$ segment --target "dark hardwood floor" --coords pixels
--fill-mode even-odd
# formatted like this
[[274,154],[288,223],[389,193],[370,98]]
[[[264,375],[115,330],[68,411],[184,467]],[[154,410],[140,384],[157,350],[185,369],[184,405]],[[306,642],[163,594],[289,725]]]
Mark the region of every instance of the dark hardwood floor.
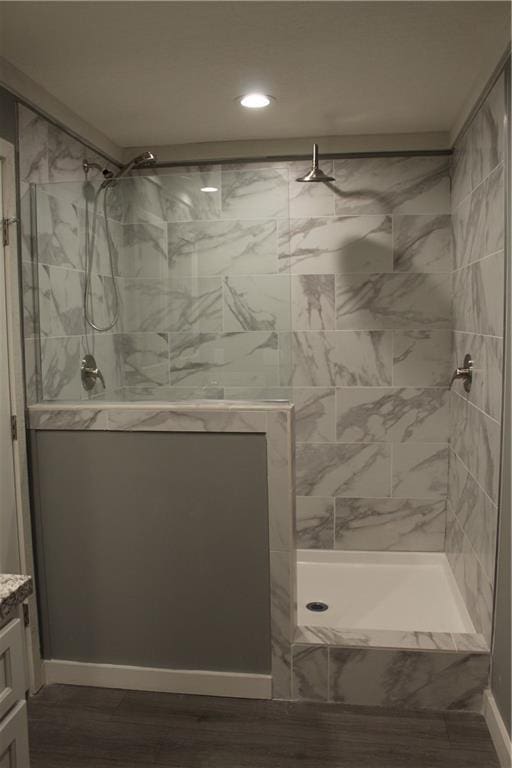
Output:
[[418,768],[500,768],[483,717],[472,714],[396,711],[325,704],[260,701],[126,691],[52,685],[30,700],[29,711],[32,768],[237,768]]

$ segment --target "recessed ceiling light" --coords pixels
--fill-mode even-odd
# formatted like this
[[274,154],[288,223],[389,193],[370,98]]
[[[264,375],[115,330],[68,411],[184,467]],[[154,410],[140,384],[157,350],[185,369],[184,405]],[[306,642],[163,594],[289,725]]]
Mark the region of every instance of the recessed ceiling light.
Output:
[[213,186],[204,186],[206,187],[202,187],[201,190],[203,192],[217,192],[218,190],[218,188]]
[[251,93],[240,97],[240,101],[241,105],[247,108],[254,109],[264,108],[270,104],[271,98],[267,95],[260,93]]

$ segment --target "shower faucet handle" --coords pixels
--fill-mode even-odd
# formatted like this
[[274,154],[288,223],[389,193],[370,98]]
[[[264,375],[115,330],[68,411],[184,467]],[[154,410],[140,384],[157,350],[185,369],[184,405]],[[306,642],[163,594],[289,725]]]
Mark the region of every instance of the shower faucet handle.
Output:
[[450,381],[450,388],[455,380],[459,379],[463,379],[463,384],[465,391],[469,393],[471,389],[474,364],[471,355],[468,353],[464,356],[463,367],[457,367]]
[[93,389],[97,381],[100,380],[104,390],[106,387],[105,381],[101,370],[97,365],[94,356],[90,354],[86,354],[81,362],[81,376],[82,384],[85,390],[89,391]]

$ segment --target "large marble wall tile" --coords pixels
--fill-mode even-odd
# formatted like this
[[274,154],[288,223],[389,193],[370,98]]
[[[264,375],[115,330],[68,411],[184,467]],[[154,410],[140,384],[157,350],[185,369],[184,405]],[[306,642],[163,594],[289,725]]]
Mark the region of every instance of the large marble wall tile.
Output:
[[496,555],[497,527],[497,507],[483,491],[453,451],[450,458],[449,481],[448,491],[451,507],[458,520],[459,524],[468,538],[482,566],[489,581],[493,581]]
[[83,308],[83,296],[84,274],[79,271],[57,267],[45,266],[40,266],[38,272],[38,286],[39,290],[38,299],[40,330],[42,336],[50,336],[59,337],[77,335],[84,333]]
[[445,551],[458,586],[477,633],[481,633],[489,646],[491,640],[492,632],[493,590],[493,582],[488,580],[482,567],[479,562],[468,538],[461,527],[457,519],[448,505]]
[[280,551],[270,551],[271,601],[272,642],[272,698],[287,699],[291,698],[291,644],[295,624],[292,620],[293,600],[293,589],[290,576],[295,577],[291,564],[291,559],[295,557],[294,552]]
[[286,248],[280,247],[279,258],[282,270],[289,270],[296,274],[317,274],[355,272],[380,272],[393,271],[393,261],[391,227],[391,216],[352,216],[317,218],[291,219],[286,228],[281,227],[281,237],[286,236]]
[[[165,175],[159,176],[158,180],[161,186],[162,218],[170,222],[216,219],[220,217],[221,210],[220,173],[217,169],[200,173],[189,173]],[[159,211],[141,201],[139,206],[159,215]],[[207,192],[201,191],[206,187],[214,187],[218,190],[214,192]]]
[[504,268],[504,259],[503,252],[499,252],[482,260],[454,272],[453,279],[454,322],[455,330],[486,334],[490,336],[503,336]]
[[48,132],[49,124],[44,118],[18,102],[18,122],[20,178],[25,183],[43,183],[48,181]]
[[500,420],[501,414],[502,377],[503,365],[503,338],[467,333],[455,332],[454,337],[453,369],[461,365],[466,354],[470,354],[473,361],[473,375],[471,392],[466,394],[461,381],[454,382],[453,388],[456,392],[496,420]]
[[[106,220],[99,214],[96,219],[94,233],[94,249],[92,239],[93,223],[92,212],[89,219],[89,251],[91,263],[91,272],[111,276],[113,267],[114,275],[119,273],[119,266],[123,261],[124,239],[124,226],[116,221],[108,218],[108,236],[106,229]],[[85,267],[86,261],[86,218],[84,209],[79,209],[79,235],[78,239],[79,249],[79,263]],[[113,258],[111,267],[109,252]],[[107,241],[107,237],[110,244],[110,253]]]
[[451,216],[447,214],[437,215],[420,215],[396,215],[393,219],[393,235],[394,269],[399,272],[431,273],[452,271],[453,266],[453,248],[452,239]]
[[167,305],[161,281],[156,279],[129,279],[117,278],[117,284],[121,298],[121,327],[124,332],[136,332],[149,331],[164,332],[168,329],[164,309]]
[[170,276],[196,276],[246,274],[267,274],[277,272],[277,231],[276,222],[271,220],[248,221],[243,220],[216,222],[200,222],[184,224],[170,224],[168,228],[168,252]]
[[117,262],[117,274],[124,277],[143,278],[155,278],[166,279],[168,271],[167,236],[166,227],[149,222],[141,221],[136,223],[126,224],[122,227],[123,237],[123,246]]
[[49,181],[53,182],[78,181],[84,181],[83,160],[92,153],[79,141],[52,124],[48,124],[48,161]]
[[[335,396],[333,388],[326,388],[314,387],[312,388],[293,388],[293,401],[296,409],[295,422],[296,438],[297,442],[335,442]],[[355,442],[350,440],[346,442]]]
[[448,390],[434,388],[420,389],[368,388],[337,388],[336,393],[337,440],[341,442],[371,442],[380,441],[399,442],[408,441],[423,442],[448,441],[449,433]]
[[303,497],[299,496],[296,500],[296,548],[317,549],[332,549],[334,540],[334,502],[333,498]]
[[222,170],[222,218],[227,219],[284,218],[288,217],[288,174],[287,169],[273,168],[258,170],[250,169],[239,171]]
[[171,384],[211,386],[274,386],[279,384],[279,359],[278,336],[275,332],[263,331],[219,334],[199,333],[170,333],[170,366]]
[[163,299],[163,317],[165,329],[170,332],[187,331],[217,332],[222,330],[223,316],[222,291],[221,277],[211,277],[209,278],[181,278],[172,279],[163,284],[160,288]]
[[295,528],[295,507],[294,492],[295,488],[294,467],[293,432],[293,423],[290,412],[285,411],[279,411],[266,413],[267,450],[268,517],[269,521],[269,544],[271,549],[293,551]]
[[114,338],[115,350],[121,361],[122,366],[123,384],[127,386],[146,385],[165,385],[169,383],[168,334],[158,333],[134,333],[132,334],[115,334]]
[[383,213],[437,214],[450,213],[450,199],[449,156],[418,156],[414,157],[383,157],[334,160],[335,209],[337,214],[350,215],[354,214]]
[[[125,178],[116,187],[114,192],[118,197],[122,211],[121,222],[126,223],[137,223],[144,220],[167,222],[167,212],[164,200],[163,182],[159,175],[143,175],[133,175]],[[178,196],[174,201],[177,211],[181,203]]]
[[224,331],[230,331],[249,330],[253,331],[262,330],[291,330],[290,285],[288,276],[281,275],[235,276],[224,277],[223,286]]
[[501,429],[499,422],[492,419],[457,394],[452,391],[450,407],[451,446],[477,481],[494,502],[498,502],[499,488],[500,438]]
[[393,456],[393,496],[397,497],[436,498],[444,498],[447,492],[448,470],[448,445],[440,443],[404,443],[392,445]]
[[[296,182],[297,178],[301,177],[311,169],[311,162],[298,161],[289,163],[289,202],[290,218],[296,218],[310,216],[330,216],[334,214],[334,193],[330,184],[324,183],[310,183]],[[326,174],[332,176],[333,170],[333,160],[320,160],[320,167]]]
[[489,667],[489,654],[458,653],[438,651],[432,652],[399,651],[374,649],[329,648],[329,676],[330,696],[333,701],[356,705],[408,707],[412,709],[461,710],[480,711],[483,690],[487,686]]
[[473,188],[483,179],[504,159],[505,119],[506,112],[504,75],[502,74],[493,87],[474,119],[472,129],[473,154],[472,179]]
[[453,149],[451,168],[451,195],[452,211],[472,192],[471,177],[470,131],[466,130],[457,142]]
[[411,274],[385,274],[363,275],[336,275],[336,328],[342,330],[380,329],[451,328],[452,324],[451,291],[450,281],[447,275]]
[[38,267],[36,263],[23,261],[21,264],[21,281],[23,312],[23,333],[25,338],[29,338],[38,334],[39,330],[38,288]]
[[335,275],[318,275],[291,275],[292,317],[292,326],[294,330],[333,330],[335,326]]
[[494,253],[504,249],[505,237],[505,218],[504,214],[505,198],[505,193],[504,166],[500,164],[487,179],[485,183],[485,230],[484,251],[485,255]]
[[293,401],[292,393],[294,391],[289,387],[225,387],[223,391],[225,400],[244,400]]
[[301,645],[295,644],[292,649],[292,698],[296,700],[311,701],[327,701],[328,695],[328,647]]
[[485,216],[486,210],[485,185],[480,185],[453,211],[452,218],[455,268],[459,268],[480,259],[485,255]]
[[342,331],[330,332],[313,331],[293,333],[293,385],[298,386],[375,386],[391,384],[392,331]]
[[41,356],[40,343],[38,338],[26,338],[24,342],[24,365],[25,383],[26,401],[28,406],[36,403],[43,397],[42,388],[41,361]]
[[434,501],[427,499],[338,499],[336,500],[335,519],[335,548],[345,550],[430,551],[443,551],[446,525],[446,504],[444,500]]
[[416,330],[412,331],[394,331],[393,336],[394,341],[393,352],[393,382],[394,386],[443,387],[448,385],[452,372],[452,332],[443,330]]
[[36,218],[37,259],[39,264],[48,264],[75,269],[83,269],[79,245],[79,213],[76,205],[43,191],[37,192],[36,199],[36,205],[37,209]]
[[297,494],[305,496],[376,497],[389,496],[391,492],[390,483],[390,449],[388,445],[381,443],[375,444],[345,444],[341,445],[323,444],[301,444],[297,446],[296,461]]
[[77,336],[63,338],[46,338],[41,341],[41,375],[42,399],[47,400],[80,400],[81,394],[80,364],[81,344],[81,337]]
[[[360,648],[364,647],[387,648],[395,650],[401,648],[419,650],[456,650],[455,642],[449,633],[391,630],[358,629],[360,630],[338,629],[321,626],[298,626],[295,635],[295,644],[310,644]],[[467,647],[461,647],[461,650],[473,650],[482,651],[482,640],[476,636],[475,643],[469,648],[470,641],[468,636],[466,643]],[[464,646],[464,638],[459,643]],[[461,637],[466,638],[466,634]]]

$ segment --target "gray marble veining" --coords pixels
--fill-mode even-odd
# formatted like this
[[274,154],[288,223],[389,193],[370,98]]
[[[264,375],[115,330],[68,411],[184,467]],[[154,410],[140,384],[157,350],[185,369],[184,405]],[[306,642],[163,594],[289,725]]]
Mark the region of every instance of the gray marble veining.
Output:
[[448,441],[449,433],[448,402],[448,391],[444,389],[428,388],[419,388],[364,387],[360,388],[336,388],[337,440],[341,442],[374,442],[379,441],[402,442],[406,441],[425,442]]
[[256,170],[251,169],[236,171],[222,170],[222,218],[252,219],[257,218],[286,218],[288,214],[288,173],[286,169],[274,168]]
[[170,224],[168,228],[168,255],[170,276],[205,276],[231,274],[267,274],[277,272],[277,226],[274,220],[264,220],[252,221],[245,219]]
[[447,214],[435,215],[418,214],[420,215],[396,215],[393,219],[393,236],[394,270],[400,272],[430,273],[443,272],[450,272],[453,266],[452,229],[451,216]]
[[335,396],[333,388],[325,388],[313,387],[311,388],[294,388],[292,396],[296,409],[296,442],[335,442]]
[[294,330],[333,330],[335,326],[335,275],[314,275],[292,275],[291,280],[292,310],[292,326]]
[[306,497],[298,496],[296,500],[296,527],[297,547],[310,549],[332,549],[334,540],[334,500],[330,498]]
[[454,332],[453,370],[463,360],[466,353],[470,353],[473,359],[474,371],[471,390],[467,394],[459,382],[454,387],[456,392],[497,421],[501,419],[501,399],[503,363],[503,351],[504,343],[502,338],[462,332]]
[[323,444],[298,444],[296,456],[296,472],[297,494],[307,496],[339,496],[343,497],[390,496],[390,450],[388,445],[381,443],[373,444],[345,444],[341,445]]
[[[452,651],[456,650],[454,637],[451,633],[428,632],[406,632],[398,630],[390,630],[360,629],[356,630],[332,628],[321,626],[299,626],[296,631],[295,642],[301,644],[338,646],[339,647],[404,649],[415,650],[443,650]],[[475,638],[474,643],[479,647],[467,648],[460,650],[484,650],[478,635],[463,635],[468,646],[471,642],[471,638]]]
[[280,239],[285,241],[287,247],[280,246],[279,258],[281,271],[290,271],[295,274],[317,274],[353,272],[383,272],[392,271],[393,260],[391,230],[391,217],[378,215],[372,216],[348,216],[321,218],[293,219],[280,227]]
[[422,709],[467,710],[480,711],[482,693],[487,683],[489,668],[489,658],[487,654],[464,654],[439,651],[418,653],[413,651],[397,650],[329,648],[329,676],[330,696],[333,701],[356,705],[401,706]]
[[391,384],[392,335],[390,331],[329,331],[293,332],[293,385],[298,386],[375,386]]
[[389,157],[334,160],[335,184],[335,213],[345,215],[383,213],[406,213],[441,214],[449,212],[450,200],[449,157],[439,155],[428,157]]
[[394,386],[413,387],[446,387],[449,383],[452,372],[452,351],[453,343],[452,332],[445,330],[424,330],[402,331],[394,331],[393,338],[393,382]]
[[326,701],[328,697],[328,648],[319,646],[306,646],[294,645],[292,653],[292,697],[297,700],[318,701]]
[[283,275],[236,276],[224,277],[223,286],[224,330],[228,331],[247,330],[255,331],[260,330],[290,330],[291,325],[290,310],[290,285],[289,278]]
[[455,330],[478,333],[495,336],[503,336],[504,278],[504,252],[497,252],[453,273],[454,326]]
[[390,329],[441,328],[452,328],[451,293],[450,282],[446,275],[410,274],[336,275],[336,329]]
[[337,498],[336,502],[335,521],[335,548],[345,550],[428,551],[443,551],[446,525],[446,504],[443,498],[437,501],[429,499],[343,499]]
[[447,493],[448,471],[448,445],[441,443],[396,443],[392,445],[393,496],[409,498],[445,498]]
[[496,506],[481,488],[456,454],[453,451],[450,458],[449,485],[448,489],[451,508],[465,534],[468,538],[484,570],[489,581],[493,581],[496,556],[497,528],[498,511]]

